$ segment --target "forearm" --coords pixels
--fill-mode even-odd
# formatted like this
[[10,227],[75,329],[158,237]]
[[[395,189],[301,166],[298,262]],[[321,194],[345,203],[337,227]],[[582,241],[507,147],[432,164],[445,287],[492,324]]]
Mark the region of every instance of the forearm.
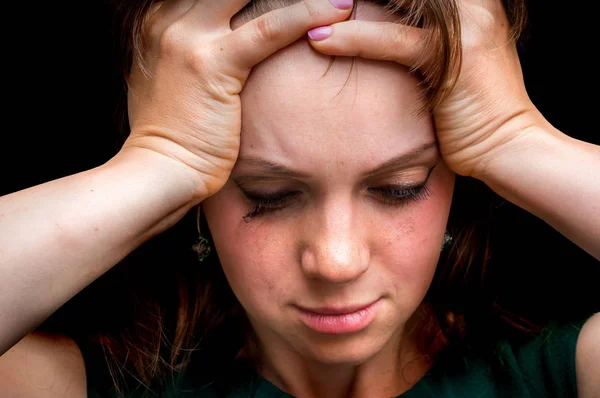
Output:
[[492,151],[481,175],[475,177],[482,180],[499,195],[537,216],[596,258],[600,258],[600,147],[595,145],[577,140],[567,136],[546,123],[539,123],[523,131],[513,139]]
[[176,178],[177,167],[163,167],[141,150],[131,150],[117,156],[106,164],[94,169],[44,184],[0,198],[0,355],[86,286],[108,270],[145,241],[176,223],[194,204],[197,193],[181,178]]

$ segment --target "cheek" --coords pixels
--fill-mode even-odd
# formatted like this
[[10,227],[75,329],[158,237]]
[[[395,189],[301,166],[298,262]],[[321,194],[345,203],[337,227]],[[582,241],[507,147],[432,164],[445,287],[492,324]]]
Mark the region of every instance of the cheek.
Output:
[[392,211],[389,216],[375,218],[379,225],[378,233],[373,241],[382,243],[374,246],[372,256],[375,263],[387,264],[387,274],[394,283],[396,292],[413,297],[421,297],[428,289],[436,269],[450,209],[454,183],[454,175],[445,165],[432,173],[430,185],[431,194],[428,199],[411,205],[404,209],[397,211]]
[[[242,219],[250,209],[231,186],[227,186],[203,203],[203,210],[211,230],[212,237],[225,274],[235,295],[251,316],[259,312],[265,314],[290,297],[303,293],[303,276],[296,257],[297,226],[294,220],[274,222],[256,220],[247,223]],[[369,287],[379,286],[397,296],[398,304],[406,307],[407,312],[420,302],[430,285],[439,257],[453,192],[454,174],[441,163],[430,177],[431,195],[425,200],[413,203],[401,209],[387,208],[369,206],[362,214],[360,223],[368,229],[360,234],[368,238],[367,245],[370,254],[370,269],[367,276]]]
[[277,232],[270,228],[261,227],[261,221],[245,222],[243,218],[249,210],[247,206],[230,187],[226,186],[218,193],[203,203],[203,208],[223,270],[233,291],[240,302],[249,312],[253,312],[252,308],[265,308],[267,303],[277,302],[280,296],[279,292],[289,290],[285,283],[290,277],[291,270],[286,267],[275,266],[279,264],[291,264],[293,252],[290,234],[293,228],[277,228]]

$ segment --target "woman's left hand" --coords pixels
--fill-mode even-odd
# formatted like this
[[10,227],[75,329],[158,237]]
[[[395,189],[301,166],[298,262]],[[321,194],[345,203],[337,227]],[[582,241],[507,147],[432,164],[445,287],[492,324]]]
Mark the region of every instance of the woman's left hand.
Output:
[[[444,100],[435,108],[433,113],[442,156],[450,168],[457,174],[481,178],[490,159],[507,143],[522,135],[527,128],[535,124],[545,123],[544,119],[530,100],[526,91],[515,42],[511,38],[511,26],[500,0],[461,0],[459,5],[462,40],[462,67],[454,88]],[[417,59],[426,52],[422,38],[424,31],[419,28],[388,22],[376,22],[351,20],[332,25],[332,35],[323,40],[311,40],[312,46],[320,52],[331,55],[352,56],[397,62],[413,68]],[[429,51],[435,57],[436,53]]]
[[[600,260],[600,213],[597,206],[600,201],[600,185],[597,177],[600,173],[600,146],[574,139],[553,127],[536,108],[527,94],[515,42],[511,36],[512,30],[501,0],[458,0],[462,46],[462,66],[455,85],[432,111],[441,152],[447,165],[457,174],[476,178],[483,181],[500,196],[537,216],[596,258]],[[418,67],[418,63],[426,65],[421,74],[427,76],[427,66],[440,59],[433,58],[440,55],[424,45],[425,31],[420,28],[387,22],[352,21],[333,24],[329,37],[310,41],[315,49],[326,54],[394,61],[410,67]],[[424,55],[432,54],[429,59],[418,59]]]

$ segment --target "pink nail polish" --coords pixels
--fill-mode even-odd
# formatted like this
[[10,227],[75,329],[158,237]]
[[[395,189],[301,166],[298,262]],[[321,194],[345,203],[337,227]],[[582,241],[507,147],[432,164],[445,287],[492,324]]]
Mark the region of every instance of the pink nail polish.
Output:
[[330,0],[334,7],[341,9],[347,9],[353,6],[353,0]]
[[310,39],[317,41],[323,40],[329,37],[332,33],[332,27],[330,26],[322,26],[310,30],[308,31],[308,35]]

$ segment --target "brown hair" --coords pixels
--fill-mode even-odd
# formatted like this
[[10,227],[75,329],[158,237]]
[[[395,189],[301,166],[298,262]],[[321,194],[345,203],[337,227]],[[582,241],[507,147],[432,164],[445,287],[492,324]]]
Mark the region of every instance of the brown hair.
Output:
[[[150,388],[168,383],[173,374],[189,366],[197,367],[195,374],[202,374],[207,380],[218,379],[225,372],[231,374],[253,365],[254,355],[252,332],[241,307],[230,288],[214,254],[200,265],[191,249],[195,238],[195,212],[191,212],[174,227],[140,248],[93,285],[89,295],[106,297],[109,291],[113,299],[104,315],[111,322],[95,325],[97,329],[94,340],[100,343],[107,358],[113,381],[124,390],[128,388],[128,380],[134,380],[134,386],[140,383]],[[426,298],[427,303],[419,330],[419,345],[422,352],[433,360],[441,348],[459,350],[487,345],[494,335],[489,331],[537,331],[537,327],[518,316],[503,310],[486,273],[490,257],[490,222],[495,196],[483,183],[458,177],[448,227],[453,239],[451,247],[442,254],[433,282]],[[461,59],[460,27],[457,2],[452,0],[362,0],[376,3],[399,15],[399,22],[425,28],[428,47],[435,49],[436,61],[419,70],[423,79],[428,109],[433,110],[450,90],[460,69]],[[121,0],[114,2],[118,53],[118,67],[123,73],[123,92],[120,105],[120,121],[123,131],[127,134],[126,97],[127,79],[132,63],[144,59],[144,18],[156,0]],[[512,25],[514,39],[518,39],[525,25],[525,0],[504,0],[504,5]],[[250,19],[276,8],[288,5],[298,0],[254,0],[236,17]],[[210,232],[203,218],[201,224],[205,237]],[[192,361],[196,355],[202,359]],[[487,325],[486,333],[480,332]]]

